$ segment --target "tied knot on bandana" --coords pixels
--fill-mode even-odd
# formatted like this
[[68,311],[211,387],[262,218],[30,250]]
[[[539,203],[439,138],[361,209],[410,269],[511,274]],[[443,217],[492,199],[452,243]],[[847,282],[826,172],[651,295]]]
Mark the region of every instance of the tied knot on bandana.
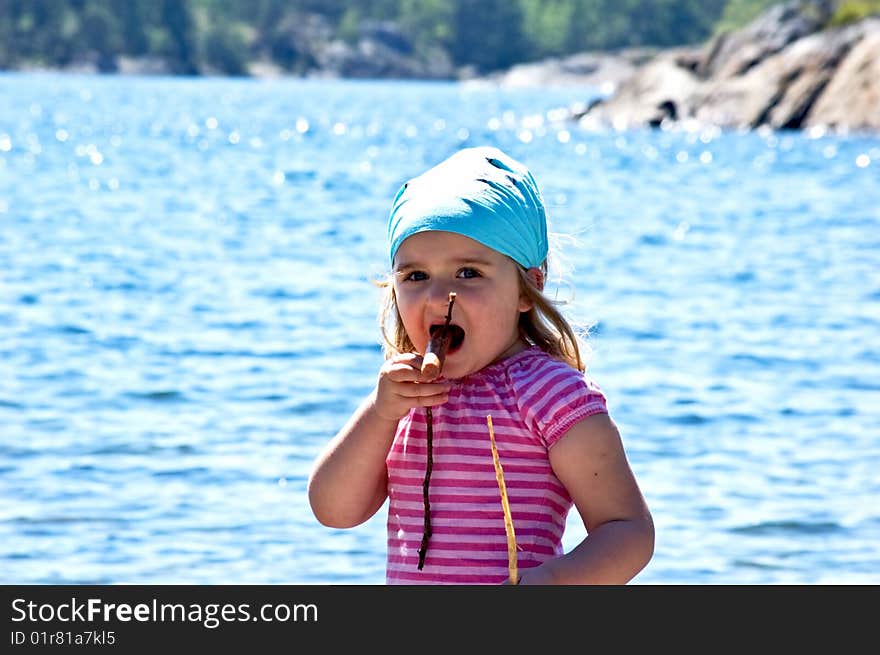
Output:
[[391,266],[398,248],[406,238],[422,231],[448,231],[468,237],[511,258],[525,268],[540,267],[547,257],[548,247],[546,214],[541,194],[534,177],[525,166],[495,147],[474,147],[460,150],[447,159],[405,183],[396,194],[388,222],[388,238]]

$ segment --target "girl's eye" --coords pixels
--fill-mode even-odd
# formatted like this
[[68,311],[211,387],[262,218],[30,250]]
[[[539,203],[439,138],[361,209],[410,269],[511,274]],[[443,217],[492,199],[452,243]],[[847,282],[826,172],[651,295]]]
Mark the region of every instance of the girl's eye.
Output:
[[426,280],[428,276],[425,272],[421,271],[412,271],[404,275],[403,281],[421,281]]
[[472,268],[463,268],[458,272],[457,276],[463,278],[468,279],[480,277],[480,273],[476,269]]

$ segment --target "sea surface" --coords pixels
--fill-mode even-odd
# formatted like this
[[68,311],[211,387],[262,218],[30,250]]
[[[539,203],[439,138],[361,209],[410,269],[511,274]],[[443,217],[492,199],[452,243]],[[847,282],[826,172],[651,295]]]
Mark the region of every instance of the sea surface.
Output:
[[[809,132],[730,132],[713,129],[589,132],[564,119],[568,107],[590,101],[596,90],[567,88],[513,90],[440,82],[132,77],[20,73],[0,75],[0,582],[9,583],[384,584],[385,509],[356,529],[336,530],[321,526],[310,513],[305,486],[313,460],[372,386],[380,363],[377,280],[386,272],[385,220],[399,184],[464,146],[495,144],[529,165],[543,190],[554,240],[549,291],[573,322],[590,327],[590,372],[604,390],[657,526],[656,553],[632,584],[880,584],[880,137]],[[586,534],[572,511],[564,543],[570,549]]]

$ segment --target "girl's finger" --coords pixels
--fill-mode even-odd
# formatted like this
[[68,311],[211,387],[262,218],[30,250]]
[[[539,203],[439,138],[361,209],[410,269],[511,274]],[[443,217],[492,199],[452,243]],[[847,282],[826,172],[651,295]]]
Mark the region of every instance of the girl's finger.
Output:
[[402,353],[397,355],[396,355],[386,361],[386,366],[391,369],[395,369],[405,367],[420,371],[423,358],[422,356],[416,353]]
[[422,359],[422,355],[415,353],[399,353],[399,354],[392,356],[389,361],[394,362],[405,362],[410,363],[417,360],[420,365]]
[[396,382],[417,382],[421,377],[421,371],[418,363],[414,364],[407,362],[397,362],[388,366],[386,370],[389,379]]
[[431,407],[441,405],[446,403],[449,399],[448,394],[440,394],[442,395],[437,395],[422,397],[418,398],[419,406],[427,407]]
[[402,383],[397,390],[399,395],[410,398],[420,398],[443,395],[448,396],[451,386],[443,383],[420,383],[416,384],[408,383]]

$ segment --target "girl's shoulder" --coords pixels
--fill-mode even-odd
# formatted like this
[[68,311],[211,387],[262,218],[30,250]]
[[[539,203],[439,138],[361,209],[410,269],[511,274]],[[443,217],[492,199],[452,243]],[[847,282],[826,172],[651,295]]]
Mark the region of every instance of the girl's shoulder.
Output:
[[582,394],[598,396],[604,398],[604,393],[598,383],[588,374],[580,371],[563,361],[547,353],[535,345],[512,357],[505,368],[505,378],[517,396],[527,397],[537,394],[551,393],[568,395],[572,394],[577,395]]
[[493,363],[462,381],[481,386],[485,384],[496,387],[506,387],[512,389],[517,396],[524,395],[546,388],[575,388],[593,393],[602,394],[601,388],[590,376],[544,351],[537,346],[532,346],[503,360]]
[[531,347],[512,357],[508,368],[508,372],[512,379],[533,383],[535,379],[543,377],[577,379],[590,380],[589,376],[573,367],[566,362],[549,354],[536,346]]
[[535,347],[528,354],[514,362],[509,368],[509,379],[512,392],[525,424],[549,446],[554,443],[577,421],[597,413],[608,413],[608,406],[605,394],[597,383],[588,375]]

